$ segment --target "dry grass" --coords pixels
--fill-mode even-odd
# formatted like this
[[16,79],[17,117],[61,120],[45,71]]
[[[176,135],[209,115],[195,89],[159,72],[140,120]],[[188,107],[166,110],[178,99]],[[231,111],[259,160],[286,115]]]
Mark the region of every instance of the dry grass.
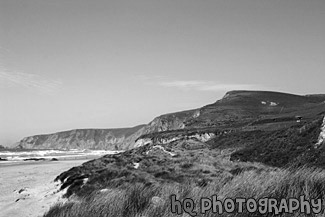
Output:
[[[221,200],[228,198],[253,198],[258,199],[266,197],[270,197],[279,199],[284,198],[299,198],[302,194],[307,199],[320,199],[325,200],[325,171],[320,169],[303,167],[298,169],[285,169],[269,171],[245,171],[235,176],[230,180],[228,176],[220,176],[219,179],[203,187],[199,187],[190,181],[186,184],[172,183],[168,183],[160,185],[150,185],[140,184],[130,185],[126,188],[107,189],[103,191],[97,191],[92,194],[77,201],[63,204],[58,204],[51,208],[49,212],[44,215],[44,217],[113,217],[148,217],[155,216],[159,217],[180,216],[189,216],[188,214],[178,215],[171,213],[170,208],[170,195],[175,194],[177,199],[192,198],[198,204],[201,197],[210,197],[216,193]],[[221,216],[263,216],[262,214],[250,213],[244,210],[243,213],[224,214]],[[294,214],[282,214],[282,216],[307,216],[298,212]],[[198,212],[198,216],[215,216],[215,214],[209,212],[204,215]],[[274,216],[269,213],[268,216]]]

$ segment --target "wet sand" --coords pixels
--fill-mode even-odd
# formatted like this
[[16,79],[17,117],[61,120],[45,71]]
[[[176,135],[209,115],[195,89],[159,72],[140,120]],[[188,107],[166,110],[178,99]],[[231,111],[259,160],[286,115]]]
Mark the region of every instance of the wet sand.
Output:
[[59,186],[59,182],[55,183],[54,180],[59,174],[75,166],[78,166],[91,159],[83,159],[55,161],[29,162],[9,165],[10,164],[0,164],[0,217],[36,217],[41,216],[55,203],[60,200],[63,192],[58,192]]

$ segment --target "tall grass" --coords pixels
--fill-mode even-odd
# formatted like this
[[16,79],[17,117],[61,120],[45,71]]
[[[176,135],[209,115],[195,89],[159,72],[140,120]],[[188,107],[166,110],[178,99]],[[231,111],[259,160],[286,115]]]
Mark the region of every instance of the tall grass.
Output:
[[[186,184],[172,183],[167,183],[160,185],[153,185],[137,184],[122,188],[108,189],[94,192],[90,195],[73,202],[68,202],[64,204],[57,204],[50,209],[43,217],[148,217],[167,217],[180,216],[184,217],[189,215],[185,213],[179,215],[171,213],[170,208],[170,195],[175,194],[177,199],[192,198],[198,205],[201,197],[210,197],[216,194],[219,200],[230,198],[234,199],[238,197],[245,198],[253,198],[258,199],[266,197],[270,197],[279,199],[298,198],[303,195],[307,199],[322,199],[324,205],[325,197],[325,171],[317,168],[311,168],[304,167],[300,168],[293,168],[270,171],[244,171],[235,176],[230,180],[228,176],[219,177],[219,180],[208,184],[204,187],[199,187],[189,180]],[[245,211],[241,213],[222,214],[221,216],[264,216],[260,214]],[[302,213],[297,212],[293,214],[280,214],[280,216],[308,216]],[[198,212],[198,216],[217,216],[210,212],[203,215]],[[265,216],[273,216],[272,212],[264,215]],[[318,216],[324,216],[323,212]],[[314,213],[309,216],[316,216]]]

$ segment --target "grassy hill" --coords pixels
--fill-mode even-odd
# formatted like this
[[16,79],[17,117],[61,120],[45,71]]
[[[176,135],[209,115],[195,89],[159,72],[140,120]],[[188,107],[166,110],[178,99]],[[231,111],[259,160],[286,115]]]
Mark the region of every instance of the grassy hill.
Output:
[[[302,96],[284,93],[261,91],[232,91],[214,103],[197,109],[160,116],[144,127],[143,134],[138,137],[135,143],[136,148],[114,155],[107,155],[73,168],[59,175],[56,180],[62,182],[61,190],[65,190],[71,202],[53,207],[45,216],[47,217],[66,216],[177,216],[170,213],[168,205],[168,198],[173,192],[179,198],[191,197],[198,202],[201,196],[210,197],[211,192],[219,194],[221,200],[231,197],[252,197],[256,199],[265,197],[288,198],[303,195],[308,198],[318,198],[325,200],[323,192],[325,188],[325,160],[324,143],[321,136],[325,128],[324,124],[325,106],[323,95],[314,95]],[[221,216],[274,216],[269,213],[264,215],[246,212],[242,214],[225,215]],[[209,212],[202,216],[214,216]],[[296,216],[304,216],[296,212]]]

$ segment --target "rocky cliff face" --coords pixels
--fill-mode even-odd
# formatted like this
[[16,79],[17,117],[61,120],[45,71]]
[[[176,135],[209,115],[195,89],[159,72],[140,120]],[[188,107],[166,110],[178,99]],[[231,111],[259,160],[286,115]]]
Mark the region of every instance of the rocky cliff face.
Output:
[[184,123],[190,118],[194,117],[197,110],[192,110],[181,112],[163,115],[156,118],[147,125],[141,125],[132,128],[110,129],[80,129],[44,135],[37,135],[24,138],[15,146],[19,148],[32,149],[84,149],[127,150],[135,147],[135,142],[140,136],[156,132],[161,132],[182,129],[185,127]]
[[202,142],[206,142],[215,137],[217,135],[216,134],[211,132],[201,133],[198,133],[200,132],[189,135],[188,135],[181,133],[177,135],[167,136],[156,136],[158,137],[148,135],[148,136],[145,135],[138,139],[135,144],[134,146],[135,148],[149,144],[161,144],[163,145],[171,143],[171,142],[180,141],[196,140]]
[[145,126],[144,130],[144,134],[149,134],[155,132],[160,132],[176,130],[185,128],[185,123],[189,120],[197,116],[199,110],[187,110],[189,111],[185,111],[174,113],[162,115],[156,118],[147,125]]
[[18,148],[33,149],[90,149],[113,150],[120,150],[133,145],[135,140],[141,135],[141,130],[144,126],[142,125],[131,128],[111,129],[79,129],[73,130],[44,135],[38,135],[27,137],[21,140],[17,145]]
[[120,150],[127,150],[135,147],[135,143],[138,138],[143,135],[158,132],[170,131],[174,130],[183,129],[185,121],[195,115],[195,110],[181,112],[163,115],[156,118],[147,125],[141,125],[132,128],[110,129],[79,129],[44,135],[38,135],[27,137],[23,139],[14,146],[18,148],[33,149],[77,149]]

